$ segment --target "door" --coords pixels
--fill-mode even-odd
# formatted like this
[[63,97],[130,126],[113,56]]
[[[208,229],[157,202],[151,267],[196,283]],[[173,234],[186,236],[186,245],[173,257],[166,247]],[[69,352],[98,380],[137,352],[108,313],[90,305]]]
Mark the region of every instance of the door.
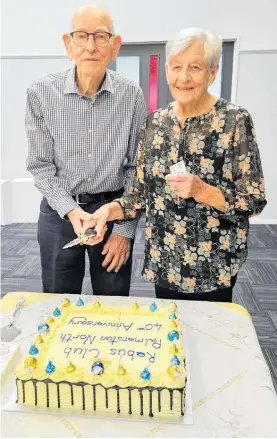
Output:
[[165,75],[165,44],[131,44],[122,46],[118,57],[116,61],[110,63],[109,68],[116,71],[126,77],[135,81],[141,86],[149,113],[159,108],[167,105],[172,99],[169,92]]

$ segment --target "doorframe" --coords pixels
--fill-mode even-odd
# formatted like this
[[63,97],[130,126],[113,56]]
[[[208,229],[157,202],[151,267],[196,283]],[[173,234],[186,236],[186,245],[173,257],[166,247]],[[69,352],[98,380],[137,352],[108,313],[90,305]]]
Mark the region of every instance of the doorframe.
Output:
[[231,95],[231,102],[236,105],[237,103],[237,95],[238,83],[239,63],[239,57],[241,40],[240,37],[235,37],[237,38],[223,39],[223,41],[229,41],[234,43],[233,62],[232,76]]

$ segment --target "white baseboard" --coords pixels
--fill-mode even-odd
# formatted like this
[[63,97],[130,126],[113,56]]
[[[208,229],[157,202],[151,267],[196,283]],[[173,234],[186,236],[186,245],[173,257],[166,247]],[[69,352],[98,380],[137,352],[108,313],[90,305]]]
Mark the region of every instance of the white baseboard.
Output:
[[254,218],[250,218],[250,224],[277,224],[277,219],[263,218],[262,216],[261,218],[257,217],[258,218],[252,217]]

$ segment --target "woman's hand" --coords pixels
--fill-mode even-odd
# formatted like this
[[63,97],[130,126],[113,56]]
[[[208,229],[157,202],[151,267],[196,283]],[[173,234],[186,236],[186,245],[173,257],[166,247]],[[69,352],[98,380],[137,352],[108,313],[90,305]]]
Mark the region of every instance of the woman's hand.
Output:
[[92,214],[92,219],[88,220],[89,221],[84,221],[83,226],[84,231],[91,228],[95,228],[97,235],[89,239],[86,243],[88,245],[95,245],[103,241],[105,233],[107,229],[106,223],[109,221],[120,220],[124,219],[124,215],[123,210],[121,206],[118,202],[111,202],[102,206]]
[[204,188],[205,184],[198,176],[188,173],[184,173],[186,174],[172,175],[170,174],[166,176],[166,180],[169,184],[171,188],[175,191],[178,196],[185,199],[192,197],[196,200],[198,199],[200,195]]
[[175,191],[178,196],[185,199],[188,198],[193,197],[198,203],[202,203],[213,207],[223,212],[226,212],[228,207],[227,207],[224,196],[220,189],[204,182],[197,176],[189,173],[184,174],[174,175],[167,175],[166,178],[171,188]]
[[85,221],[84,220],[83,227],[84,231],[91,228],[95,228],[97,235],[89,239],[86,243],[86,245],[95,245],[103,241],[105,233],[107,229],[107,228],[106,224],[109,219],[110,212],[110,208],[109,204],[107,204],[102,206],[92,214],[92,219]]
[[73,227],[74,231],[75,232],[77,236],[83,231],[84,223],[89,220],[92,219],[92,215],[85,211],[81,208],[75,208],[68,213],[67,216]]

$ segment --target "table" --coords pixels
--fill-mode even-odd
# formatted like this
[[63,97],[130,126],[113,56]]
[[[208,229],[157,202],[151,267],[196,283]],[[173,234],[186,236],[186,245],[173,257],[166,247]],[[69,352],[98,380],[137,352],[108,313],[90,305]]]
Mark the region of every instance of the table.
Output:
[[[20,413],[2,411],[2,437],[144,437],[148,438],[159,437],[277,437],[277,398],[267,365],[262,354],[251,318],[247,311],[241,305],[185,301],[178,302],[179,310],[187,332],[191,374],[194,425],[188,426],[138,421],[106,420],[79,416]],[[17,292],[7,294],[0,302],[2,317],[1,327],[8,321],[18,298],[23,296],[26,300],[26,305],[18,319],[17,326],[23,330],[16,342],[20,343],[21,350],[26,352],[36,332],[37,325],[60,303],[61,295]],[[2,404],[8,399],[3,388]],[[135,298],[118,298],[133,302]],[[151,303],[153,299],[142,298]],[[67,296],[70,298],[76,300],[76,296]],[[89,300],[93,300],[93,296],[89,296]],[[14,380],[11,375],[8,380]]]

